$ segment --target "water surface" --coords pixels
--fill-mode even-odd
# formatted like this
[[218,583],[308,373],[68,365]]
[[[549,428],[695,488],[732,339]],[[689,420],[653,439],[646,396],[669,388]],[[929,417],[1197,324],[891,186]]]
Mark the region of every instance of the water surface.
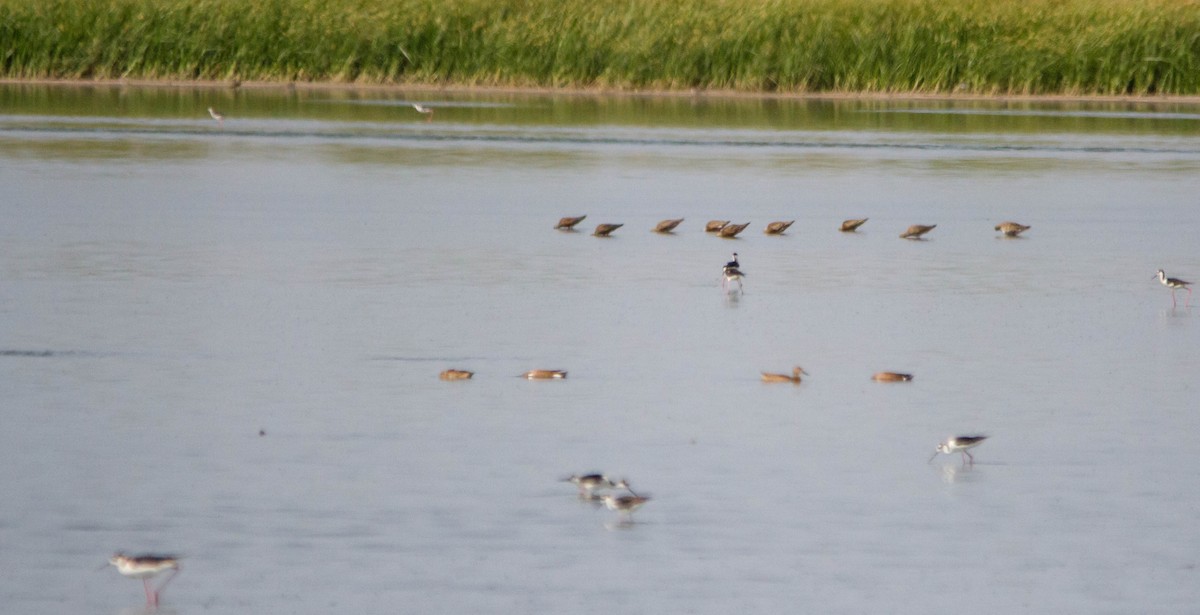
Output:
[[[164,594],[162,609],[179,613],[478,612],[924,612],[964,603],[974,612],[1188,612],[1197,601],[1200,499],[1190,487],[1200,451],[1196,405],[1200,305],[1175,307],[1153,273],[1200,278],[1200,108],[1186,105],[824,101],[37,86],[0,86],[0,316],[0,380],[5,391],[0,510],[0,601],[23,613],[138,612],[143,599],[137,582],[97,568],[115,550],[180,552],[185,569]],[[577,497],[563,475],[602,470],[653,496],[631,525]],[[947,456],[925,463],[939,439],[973,431],[991,435],[969,467]],[[747,275],[742,296],[721,291],[719,269],[735,250]],[[752,223],[740,238],[726,241],[701,232],[710,218]],[[785,372],[798,363],[812,374],[799,386],[759,383],[759,371]],[[515,376],[533,367],[569,370],[563,382],[528,382]],[[868,378],[882,369],[914,372],[914,383],[882,386]],[[991,227],[1007,219],[1033,226],[1024,238],[1000,239]],[[435,374],[450,366],[478,372],[470,382],[442,383]],[[896,237],[913,223],[938,224],[925,242]],[[585,214],[579,233],[551,229],[560,216]],[[673,236],[649,232],[661,218],[687,218]],[[607,240],[588,235],[602,221],[626,224]],[[843,218],[871,218],[858,234],[838,233]],[[764,236],[767,222],[794,219],[788,235]],[[437,108],[431,123],[407,106],[414,100]]]

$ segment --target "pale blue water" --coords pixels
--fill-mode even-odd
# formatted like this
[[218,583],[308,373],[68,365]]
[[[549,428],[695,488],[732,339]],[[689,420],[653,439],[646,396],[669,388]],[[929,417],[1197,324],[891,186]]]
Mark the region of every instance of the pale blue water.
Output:
[[[0,605],[22,614],[141,611],[141,583],[98,568],[116,550],[177,552],[186,557],[159,610],[188,613],[270,613],[931,612],[1189,612],[1199,598],[1200,498],[1195,492],[1200,298],[1176,309],[1154,273],[1200,279],[1200,108],[1185,106],[829,102],[250,91],[91,89],[0,86],[0,379],[5,407],[0,435]],[[653,496],[631,524],[576,498],[564,475],[602,470]],[[947,456],[925,463],[940,439],[973,431],[991,434],[970,468]],[[747,275],[742,297],[722,293],[719,269],[735,250]],[[701,231],[709,218],[752,223],[738,240],[720,240]],[[759,371],[785,372],[798,363],[812,374],[801,386],[761,384]],[[528,382],[515,376],[533,367],[569,370],[563,382]],[[1009,219],[1033,226],[1024,239],[999,239],[991,227]],[[885,368],[917,374],[910,384],[878,385],[868,377]],[[449,366],[477,371],[471,382],[443,383],[435,375]],[[912,223],[939,225],[923,242],[896,237]],[[761,228],[774,219],[798,220],[785,237],[766,237]],[[578,234],[551,230],[560,216],[584,214]],[[687,218],[673,236],[648,232],[661,218]],[[432,123],[403,105],[411,99],[439,107]],[[599,222],[625,223],[609,240],[588,236]],[[835,230],[849,217],[871,218],[857,235]],[[223,125],[206,118],[210,103],[227,113]]]

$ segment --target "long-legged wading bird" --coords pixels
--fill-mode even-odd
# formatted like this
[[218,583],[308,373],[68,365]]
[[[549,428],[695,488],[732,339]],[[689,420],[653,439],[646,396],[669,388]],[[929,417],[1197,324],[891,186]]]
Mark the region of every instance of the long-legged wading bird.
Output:
[[[178,557],[169,555],[161,555],[145,554],[133,556],[118,553],[109,558],[109,564],[115,566],[120,574],[129,577],[143,580],[147,603],[147,606],[157,606],[159,601],[159,595],[179,571]],[[152,587],[151,578],[169,570],[170,574],[158,587]]]
[[570,482],[576,485],[579,490],[580,497],[591,498],[595,490],[612,488],[615,484],[603,474],[599,473],[590,473],[592,474],[577,475],[573,474],[560,480],[564,482]]
[[973,456],[969,453],[968,449],[976,447],[988,438],[988,436],[980,435],[969,435],[952,437],[939,444],[929,460],[931,462],[939,453],[946,454],[952,454],[956,452],[963,454],[963,463],[966,464],[968,459],[973,466],[974,460]]
[[208,107],[207,110],[211,118],[219,122],[223,122],[226,116],[212,107]]
[[1015,222],[1007,221],[996,225],[994,230],[1001,232],[1006,237],[1016,237],[1025,231],[1031,228],[1030,226],[1017,223]]
[[839,230],[843,232],[854,232],[869,219],[863,218],[865,219],[851,219],[843,221]]
[[443,371],[439,374],[439,378],[443,380],[453,381],[454,380],[463,380],[473,378],[474,372],[456,369],[448,369]]
[[762,372],[761,375],[762,382],[788,382],[798,384],[801,382],[801,375],[810,375],[806,371],[799,366],[795,366],[790,376],[786,374]]
[[1190,307],[1190,297],[1192,290],[1189,286],[1193,283],[1177,278],[1168,278],[1163,270],[1157,270],[1157,279],[1165,286],[1171,289],[1172,293],[1173,308],[1177,306],[1175,294],[1176,290],[1181,288],[1186,290],[1188,294],[1185,301],[1185,307]]
[[707,222],[705,226],[705,232],[714,233],[719,232],[723,228],[731,222],[728,220],[712,220]]
[[411,103],[411,105],[417,112],[426,116],[426,122],[433,120],[434,109],[430,107],[416,103]]
[[610,493],[602,495],[601,497],[606,507],[621,514],[626,522],[632,522],[632,513],[650,500],[649,496],[642,496],[635,493],[625,485],[630,494],[620,496]]
[[737,253],[732,253],[732,260],[727,262],[723,268],[723,277],[722,288],[728,292],[729,288],[729,282],[737,281],[739,291],[743,290],[742,278],[746,275],[741,271]]
[[912,374],[886,371],[875,373],[872,377],[873,380],[880,382],[905,382],[910,381],[914,378]]

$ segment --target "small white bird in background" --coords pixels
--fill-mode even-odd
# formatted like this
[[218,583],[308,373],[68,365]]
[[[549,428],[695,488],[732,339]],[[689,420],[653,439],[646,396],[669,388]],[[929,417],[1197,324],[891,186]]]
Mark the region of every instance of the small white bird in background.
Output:
[[216,110],[212,107],[208,107],[207,110],[211,118],[221,123],[225,118],[224,114]]
[[411,106],[418,112],[427,116],[426,122],[428,122],[432,120],[434,112],[433,108],[422,105],[418,103],[411,103]]

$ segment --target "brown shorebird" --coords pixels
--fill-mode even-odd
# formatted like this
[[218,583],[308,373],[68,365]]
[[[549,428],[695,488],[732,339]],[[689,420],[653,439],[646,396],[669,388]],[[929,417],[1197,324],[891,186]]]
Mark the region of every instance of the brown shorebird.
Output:
[[1015,237],[1032,227],[1025,225],[1013,222],[1004,222],[995,226],[995,230],[1000,232],[1007,237]]
[[872,379],[879,382],[905,382],[910,381],[914,378],[912,374],[885,371],[883,372],[879,372],[873,375]]
[[584,220],[588,216],[584,215],[583,216],[573,217],[562,217],[554,228],[556,229],[569,230],[573,230],[575,226]]
[[947,454],[951,454],[958,452],[962,454],[964,465],[969,457],[972,466],[974,462],[973,456],[967,450],[980,444],[989,437],[982,435],[972,435],[970,436],[962,436],[952,437],[938,445],[933,455],[929,460],[930,461],[940,453]]
[[[148,606],[154,607],[158,605],[160,593],[179,571],[178,557],[167,555],[155,555],[147,554],[131,556],[118,553],[109,558],[109,564],[115,566],[120,574],[127,577],[143,579],[145,592]],[[168,570],[172,571],[165,581],[155,588],[151,587],[150,579]]]
[[595,228],[593,235],[597,237],[609,237],[611,233],[623,226],[623,224],[615,224],[606,223],[600,224]]
[[780,382],[788,382],[798,384],[801,382],[801,374],[810,375],[799,366],[793,368],[791,377],[785,374],[761,372],[761,377],[763,382],[769,382],[773,383]]
[[934,229],[938,225],[911,225],[906,231],[900,235],[901,238],[912,239],[921,239],[923,235]]
[[869,219],[851,219],[843,221],[840,227],[840,231],[845,232],[851,232],[855,231]]
[[796,220],[785,222],[781,221],[771,222],[765,229],[765,234],[774,235],[779,235],[784,233]]
[[1184,288],[1188,292],[1185,302],[1185,307],[1190,307],[1190,297],[1192,290],[1190,286],[1192,283],[1178,278],[1170,278],[1166,277],[1165,272],[1161,269],[1157,271],[1157,279],[1164,285],[1168,287],[1172,290],[1172,295],[1173,307],[1177,306],[1175,294],[1176,289]]
[[567,372],[563,370],[555,370],[535,369],[522,374],[522,377],[528,379],[565,379],[567,376]]
[[742,224],[728,224],[721,228],[717,233],[721,238],[733,238],[735,237],[749,226],[749,222]]
[[224,114],[216,110],[212,107],[208,107],[207,110],[211,118],[219,122],[223,122],[225,118]]
[[439,375],[440,379],[449,381],[470,379],[474,374],[474,372],[464,370],[452,369],[443,370]]
[[670,233],[685,220],[681,218],[679,219],[672,219],[664,220],[657,224],[653,231],[660,233]]
[[713,233],[718,232],[723,228],[729,224],[729,220],[712,220],[707,222],[705,228],[705,232]]

